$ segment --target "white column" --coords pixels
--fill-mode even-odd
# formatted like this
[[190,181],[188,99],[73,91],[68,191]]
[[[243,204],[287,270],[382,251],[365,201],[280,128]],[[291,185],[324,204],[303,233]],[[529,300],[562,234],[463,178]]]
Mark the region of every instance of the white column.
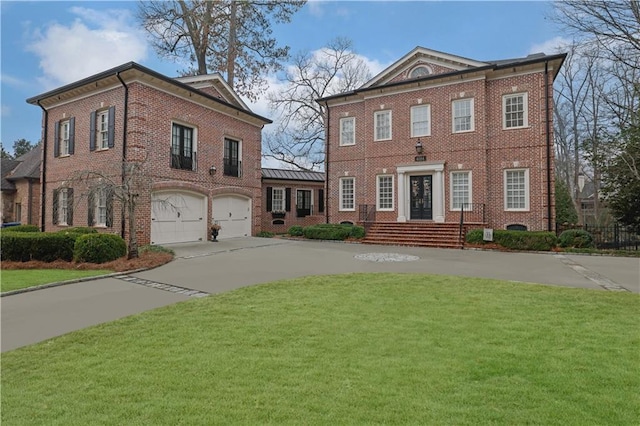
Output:
[[407,177],[403,171],[398,171],[398,188],[397,201],[398,215],[397,222],[407,222],[406,213],[406,189],[405,191],[406,186],[405,182]]
[[433,176],[433,210],[434,222],[443,223],[445,222],[444,207],[444,189],[443,170],[437,170]]

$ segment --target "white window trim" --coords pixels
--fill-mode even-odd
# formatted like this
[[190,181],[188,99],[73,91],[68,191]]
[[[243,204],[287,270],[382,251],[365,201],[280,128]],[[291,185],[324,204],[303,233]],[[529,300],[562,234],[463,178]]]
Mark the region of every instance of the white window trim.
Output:
[[[393,175],[386,174],[384,175],[378,175],[376,178],[376,211],[395,211],[395,180]],[[383,178],[391,177],[391,208],[380,208],[380,178]]]
[[450,172],[450,211],[460,211],[462,208],[454,208],[453,203],[454,200],[453,175],[457,173],[465,173],[468,175],[469,195],[467,203],[471,204],[473,199],[472,187],[472,172],[469,170],[458,170]]
[[[343,177],[339,179],[339,211],[355,211],[356,202],[355,201],[355,177]],[[353,191],[352,195],[353,199],[353,208],[345,208],[344,206],[343,181],[350,180],[353,182],[352,188],[353,186]]]
[[[339,145],[342,146],[352,146],[356,144],[356,121],[355,117],[346,117],[340,119],[340,138]],[[343,123],[347,122],[348,121],[352,121],[353,125],[353,140],[350,142],[345,142],[343,139]]]
[[[171,125],[169,131],[169,146],[171,147],[173,143],[173,126],[176,125],[186,127],[192,129],[192,155],[194,159],[191,171],[197,171],[197,158],[198,136],[198,127],[192,124],[176,120],[172,120]],[[224,143],[223,148],[224,150]],[[239,149],[240,152],[240,146]]]
[[[59,129],[59,142],[60,156],[70,156],[69,150],[70,146],[70,120],[66,120],[59,123],[60,128]],[[63,129],[67,128],[66,129],[66,135]],[[66,140],[65,137],[66,136]]]
[[[392,132],[393,128],[392,123],[392,111],[390,110],[385,110],[381,111],[375,111],[374,116],[374,141],[379,141],[392,140],[393,135]],[[383,114],[387,114],[388,112],[389,118],[389,137],[387,138],[382,139],[378,139],[377,130],[377,118],[378,116]]]
[[[96,144],[98,150],[108,150],[109,130],[109,110],[107,109],[96,113]],[[105,119],[105,123],[106,127],[103,132],[101,125],[101,119],[104,115]],[[106,137],[103,141],[103,133]]]
[[68,216],[68,188],[61,188],[58,193],[58,225],[64,226],[68,226],[67,220]]
[[[505,169],[503,173],[503,181],[504,203],[504,211],[530,211],[530,189],[529,168],[514,168],[512,169]],[[507,208],[507,172],[513,172],[515,171],[524,171],[525,187],[525,208]]]
[[[528,118],[528,92],[522,92],[520,93],[512,93],[503,95],[502,100],[502,118],[503,130],[509,130],[527,128],[529,127]],[[506,104],[507,98],[513,97],[517,97],[522,95],[523,99],[523,126],[517,126],[507,127],[506,110]]]
[[[472,98],[466,98],[453,100],[451,106],[452,119],[451,123],[452,127],[452,133],[466,133],[475,131],[475,112],[474,108],[475,102],[475,98],[471,97]],[[455,131],[455,103],[470,101],[470,129],[466,130],[461,130]]]
[[[411,127],[410,131],[411,133],[411,137],[418,137],[431,136],[431,108],[430,104],[422,104],[420,105],[416,105],[411,107],[411,121],[410,125]],[[415,122],[414,115],[414,111],[419,108],[424,108],[422,107],[427,107],[427,129],[425,134],[414,134],[414,123]]]
[[[107,207],[108,203],[106,191],[107,190],[103,189],[97,192],[95,198],[95,211],[94,215],[95,219],[95,227],[106,227],[107,218],[108,214]],[[100,202],[101,197],[104,197],[105,220],[102,223],[100,220]]]
[[[273,187],[271,197],[272,195],[271,207],[271,211],[274,212],[285,212],[286,208],[286,192],[284,187]],[[276,208],[274,204],[275,200],[276,200],[275,195],[276,191],[280,192],[281,191],[282,196],[281,200],[282,204],[281,208]]]

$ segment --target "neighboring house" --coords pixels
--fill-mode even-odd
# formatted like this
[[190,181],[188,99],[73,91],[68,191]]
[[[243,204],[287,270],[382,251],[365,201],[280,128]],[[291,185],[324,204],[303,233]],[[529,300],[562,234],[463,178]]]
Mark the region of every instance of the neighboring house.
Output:
[[464,220],[495,229],[522,228],[533,230],[552,230],[554,225],[554,168],[552,124],[553,110],[553,83],[566,55],[533,54],[525,58],[483,62],[417,47],[357,90],[321,98],[317,102],[326,107],[326,159],[328,220],[332,223],[361,222],[367,218],[376,222],[449,223],[459,223],[462,208],[470,213]]
[[[73,226],[90,226],[128,238],[127,217],[117,199],[100,184],[110,180],[119,185],[136,177],[131,191],[137,195],[136,221],[139,244],[164,244],[205,240],[209,238],[209,225],[217,221],[222,227],[219,238],[253,235],[259,231],[262,211],[261,166],[261,130],[270,120],[252,112],[223,80],[219,75],[170,78],[138,64],[130,62],[29,99],[28,103],[40,106],[43,111],[43,168],[42,227],[48,231]],[[75,179],[80,171],[99,172],[102,176],[89,182]],[[130,163],[139,165],[140,173],[131,173]]]
[[1,195],[2,222],[19,222],[23,224],[30,224],[39,225],[40,211],[40,178],[42,149],[40,145],[36,145],[32,150],[13,160],[3,158],[1,166],[2,170]]
[[264,214],[262,216],[262,230],[277,233],[284,233],[293,225],[307,226],[325,222],[324,172],[300,171],[263,168],[262,173],[263,196],[265,200]]

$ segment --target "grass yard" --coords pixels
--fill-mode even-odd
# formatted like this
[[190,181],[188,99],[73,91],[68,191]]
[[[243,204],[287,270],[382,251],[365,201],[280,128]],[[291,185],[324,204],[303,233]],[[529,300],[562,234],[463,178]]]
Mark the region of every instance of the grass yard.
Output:
[[6,292],[45,284],[75,279],[101,275],[113,272],[109,270],[80,270],[58,269],[39,269],[35,270],[1,270],[0,286],[1,292]]
[[245,288],[216,296],[192,300],[73,333],[29,347],[2,354],[2,423],[9,425],[128,425],[293,424],[417,424],[426,425],[539,424],[578,425],[635,425],[640,417],[640,359],[639,296],[634,294],[573,289],[446,276],[387,274],[355,274],[304,278]]

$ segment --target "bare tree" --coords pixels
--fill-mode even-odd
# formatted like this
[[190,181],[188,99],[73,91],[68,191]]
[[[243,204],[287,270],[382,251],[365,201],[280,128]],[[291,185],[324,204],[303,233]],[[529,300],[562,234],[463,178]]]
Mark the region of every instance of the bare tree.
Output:
[[329,42],[327,47],[315,52],[302,52],[295,55],[291,64],[285,74],[282,89],[267,94],[272,111],[277,114],[276,121],[278,125],[277,132],[265,135],[265,157],[273,158],[301,169],[310,170],[319,168],[324,162],[324,151],[325,131],[324,127],[325,111],[323,106],[315,101],[320,98],[356,89],[370,79],[370,73],[366,62],[353,51],[351,41],[344,38],[338,38]]
[[[100,216],[105,215],[106,222],[113,221],[114,207],[114,201],[120,205],[122,214],[128,225],[127,231],[128,235],[128,259],[138,258],[137,223],[136,215],[139,195],[146,190],[150,190],[150,180],[144,169],[145,161],[125,161],[122,165],[122,174],[118,173],[115,167],[111,170],[101,170],[91,169],[74,171],[64,185],[74,187],[74,196],[78,196],[77,201],[88,200],[88,225],[93,226]],[[97,199],[104,198],[104,211],[95,208]]]
[[184,75],[200,75],[218,71],[238,93],[254,101],[266,90],[266,81],[264,75],[281,69],[281,62],[288,58],[289,47],[279,47],[272,35],[272,24],[290,22],[292,16],[307,2],[299,0],[281,0],[247,1],[223,0],[216,1],[204,0],[185,0],[163,1],[140,1],[138,16],[145,30],[149,33],[154,47],[159,55],[181,61],[186,61],[190,64],[188,68],[182,71]]
[[593,42],[598,44],[607,55],[607,59],[612,59],[633,67],[638,67],[638,58],[640,54],[640,0],[562,0],[554,3],[556,12],[553,19],[562,25],[575,36],[585,42]]

